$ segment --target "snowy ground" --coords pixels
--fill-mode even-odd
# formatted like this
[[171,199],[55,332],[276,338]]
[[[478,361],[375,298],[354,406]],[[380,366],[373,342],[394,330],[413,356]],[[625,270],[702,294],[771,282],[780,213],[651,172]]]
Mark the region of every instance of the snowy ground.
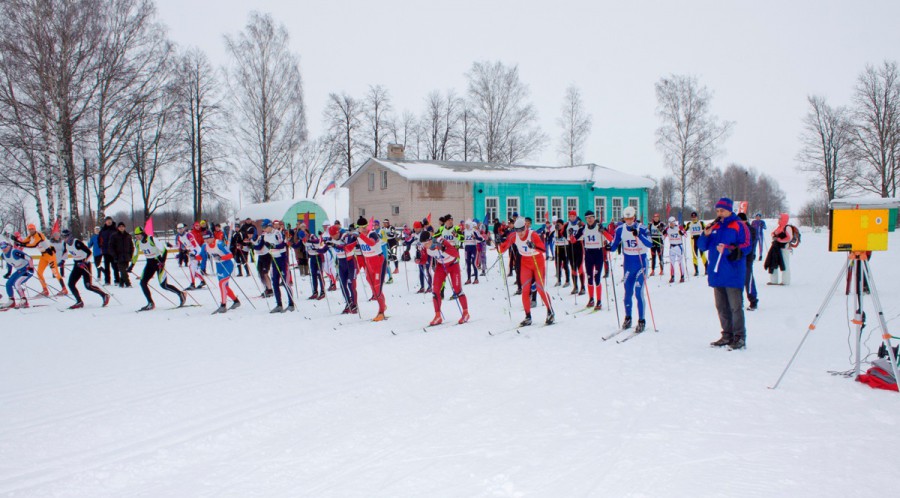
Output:
[[[793,259],[794,285],[785,288],[761,287],[761,311],[748,313],[749,349],[737,353],[708,347],[720,334],[710,292],[703,278],[672,286],[654,279],[650,290],[659,333],[649,332],[624,344],[599,339],[616,328],[615,312],[568,314],[579,308],[570,295],[554,293],[560,324],[492,337],[486,333],[510,327],[497,268],[479,286],[467,286],[473,322],[421,332],[433,312],[425,297],[407,292],[402,272],[387,289],[390,320],[379,324],[329,314],[324,302],[301,302],[299,313],[269,317],[262,299],[224,316],[210,317],[212,297],[205,290],[193,294],[208,307],[134,314],[143,301],[138,288],[115,292],[123,304],[100,310],[95,295],[86,295],[89,310],[61,313],[52,306],[0,314],[0,496],[162,497],[347,496],[373,497],[590,496],[880,496],[897,487],[893,451],[900,442],[900,396],[826,373],[850,368],[845,302],[841,295],[806,345],[779,390],[770,390],[840,268],[843,256],[825,253],[826,234],[807,234]],[[899,314],[900,268],[894,263],[900,237],[892,237],[893,250],[872,260],[888,319]],[[459,317],[455,303],[444,303],[447,318]],[[363,304],[363,317],[374,316],[374,303]],[[247,292],[257,292],[249,279],[237,280]],[[521,302],[514,301],[513,319],[521,320]],[[875,332],[866,343],[874,351],[879,341]],[[543,321],[542,307],[533,316]]]

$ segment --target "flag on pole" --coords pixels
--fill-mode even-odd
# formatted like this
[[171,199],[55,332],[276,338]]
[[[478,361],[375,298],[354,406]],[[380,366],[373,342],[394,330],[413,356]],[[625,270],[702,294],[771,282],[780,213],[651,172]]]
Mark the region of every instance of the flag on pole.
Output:
[[323,195],[336,188],[336,184],[335,181],[331,181],[325,188],[322,193]]
[[60,233],[60,218],[57,218],[53,225],[52,229],[51,234],[58,233]]
[[144,229],[144,233],[146,233],[148,237],[153,237],[154,235],[154,229],[153,224],[152,217],[153,216],[149,217],[145,223]]
[[667,203],[666,208],[666,219],[668,220],[669,216],[670,218],[671,205]]
[[429,226],[431,223],[432,214],[429,212],[426,218],[428,222]]

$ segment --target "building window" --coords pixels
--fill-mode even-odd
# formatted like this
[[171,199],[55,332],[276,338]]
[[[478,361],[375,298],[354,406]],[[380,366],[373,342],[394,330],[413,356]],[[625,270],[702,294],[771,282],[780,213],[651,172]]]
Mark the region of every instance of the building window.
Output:
[[606,222],[606,197],[594,197],[594,207],[595,215],[597,219],[601,224]]
[[551,216],[556,220],[563,219],[563,197],[551,197]]
[[400,214],[400,206],[398,205],[392,205],[391,208],[391,215],[394,216],[399,216]]
[[495,219],[499,219],[499,197],[485,197],[485,213],[488,219],[491,224]]
[[366,213],[364,208],[358,208],[358,216],[363,217],[365,217]]
[[369,174],[368,172],[368,190],[372,192],[375,188],[375,174],[374,172],[370,172]]
[[385,171],[381,171],[381,188],[382,190],[387,189],[388,185],[388,173],[385,169]]
[[568,197],[566,200],[566,211],[568,216],[568,212],[575,211],[577,217],[579,214],[578,197]]
[[634,197],[630,197],[628,200],[628,206],[633,207],[635,210],[636,215],[636,219],[640,220],[641,218],[641,214],[639,208],[639,199]]
[[513,219],[514,213],[519,213],[519,197],[507,197],[506,202],[507,214],[506,212],[507,219]]
[[534,220],[535,223],[542,223],[547,221],[547,197],[535,197]]
[[610,221],[615,222],[620,221],[622,217],[623,203],[623,199],[619,197],[612,198],[611,219]]

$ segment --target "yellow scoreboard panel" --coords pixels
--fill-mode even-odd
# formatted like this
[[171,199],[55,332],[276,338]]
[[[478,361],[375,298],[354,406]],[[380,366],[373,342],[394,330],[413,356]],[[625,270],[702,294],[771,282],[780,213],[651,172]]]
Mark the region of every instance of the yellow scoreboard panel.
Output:
[[884,251],[888,249],[888,229],[889,209],[836,209],[831,211],[829,250],[835,252]]

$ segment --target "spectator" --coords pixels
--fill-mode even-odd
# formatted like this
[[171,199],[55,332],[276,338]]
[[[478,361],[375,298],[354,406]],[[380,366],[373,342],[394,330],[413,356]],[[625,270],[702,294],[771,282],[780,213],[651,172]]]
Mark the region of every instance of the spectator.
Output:
[[[115,271],[115,261],[110,248],[110,241],[112,237],[116,232],[116,225],[111,217],[106,217],[103,226],[100,231],[99,236],[99,242],[102,250],[103,262],[103,274],[105,285],[110,285],[111,275],[114,279],[114,283],[118,285],[118,271]],[[100,275],[98,273],[98,280]]]
[[707,272],[708,283],[714,290],[715,302],[722,330],[720,339],[710,344],[716,347],[726,346],[731,350],[746,348],[746,333],[743,309],[743,292],[746,269],[745,254],[750,251],[749,229],[733,212],[733,200],[722,197],[716,204],[716,220],[709,226],[704,229],[697,242],[699,251],[708,251],[710,272]]
[[749,223],[745,213],[739,213],[738,216],[748,227],[750,238],[750,252],[746,257],[746,261],[745,290],[750,304],[747,309],[754,312],[758,307],[758,296],[753,273],[753,264],[756,256],[757,238],[757,231]]
[[89,240],[88,247],[91,251],[94,263],[97,270],[98,280],[102,273],[102,267],[101,267],[103,255],[103,251],[100,239],[100,226],[95,226],[93,230],[93,234]]
[[766,228],[766,224],[762,217],[762,213],[756,213],[755,218],[752,223],[751,226],[754,232],[756,243],[754,247],[754,252],[756,252],[756,248],[758,245],[759,261],[762,261],[764,249],[764,237]]
[[117,231],[110,237],[109,246],[111,257],[115,263],[116,279],[118,287],[131,287],[129,272],[134,251],[134,246],[132,236],[126,232],[126,225],[121,221],[117,226]]
[[793,237],[792,228],[788,225],[789,215],[783,212],[779,217],[778,226],[772,234],[772,242],[763,267],[768,270],[770,274],[770,280],[766,285],[779,285],[786,286],[790,285],[790,258],[791,252],[790,243]]

